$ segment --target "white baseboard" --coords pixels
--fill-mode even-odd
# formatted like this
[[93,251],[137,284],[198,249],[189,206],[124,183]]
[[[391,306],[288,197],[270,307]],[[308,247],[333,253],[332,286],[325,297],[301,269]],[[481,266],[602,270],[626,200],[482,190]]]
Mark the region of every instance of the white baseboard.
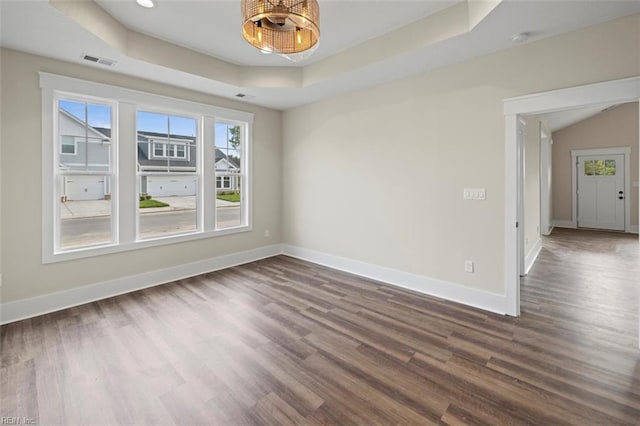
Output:
[[190,263],[102,282],[53,293],[6,303],[0,305],[0,324],[4,324],[60,310],[134,291],[209,272],[234,266],[281,254],[282,248],[281,244],[277,244]]
[[300,259],[382,282],[470,306],[504,315],[507,307],[506,295],[491,293],[457,284],[394,269],[384,267],[317,251],[285,244],[283,248],[283,254]]
[[538,239],[528,252],[525,258],[525,274],[528,274],[531,268],[535,262],[542,248],[542,239],[538,238]]
[[570,228],[575,229],[576,227],[573,222],[572,220],[564,220],[554,219],[553,221],[553,225],[554,227],[565,228]]
[[625,232],[629,233],[638,234],[639,232],[639,225],[630,225],[627,231]]

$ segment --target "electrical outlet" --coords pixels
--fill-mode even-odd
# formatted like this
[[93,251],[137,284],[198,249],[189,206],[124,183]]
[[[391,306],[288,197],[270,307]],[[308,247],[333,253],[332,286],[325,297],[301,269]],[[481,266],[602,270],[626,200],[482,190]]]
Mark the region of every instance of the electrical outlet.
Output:
[[474,262],[470,260],[465,260],[464,267],[465,272],[472,273],[474,272]]
[[270,232],[269,229],[265,229],[264,233],[264,237],[268,237],[270,236]]

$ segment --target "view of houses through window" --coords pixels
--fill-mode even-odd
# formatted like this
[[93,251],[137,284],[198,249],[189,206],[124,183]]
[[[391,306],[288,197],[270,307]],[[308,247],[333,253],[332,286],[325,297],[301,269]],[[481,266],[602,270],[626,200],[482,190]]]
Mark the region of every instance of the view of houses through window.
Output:
[[[201,231],[204,223],[211,223],[208,230],[221,230],[244,226],[242,184],[244,176],[243,157],[245,130],[243,123],[213,120],[205,121],[202,116],[185,116],[138,110],[136,114],[136,157],[137,198],[136,240],[146,240],[164,236],[185,234]],[[116,134],[112,106],[72,99],[58,99],[57,104],[57,145],[55,151],[58,165],[56,173],[59,206],[55,248],[62,251],[101,245],[117,242],[114,206],[114,156],[116,143],[111,136]],[[215,157],[211,159],[212,165],[204,168],[200,126],[204,121],[214,126],[213,140]],[[202,211],[205,204],[200,202],[203,173],[213,173],[213,201],[214,210]],[[208,222],[201,219],[205,213],[211,217]]]
[[58,192],[60,200],[58,215],[61,223],[58,244],[61,249],[70,249],[78,247],[109,243],[113,241],[113,216],[111,195],[112,181],[112,164],[113,150],[111,138],[112,122],[112,106],[70,100],[58,100],[58,137],[59,145],[57,167]]
[[139,195],[138,224],[138,234],[141,239],[192,231],[198,229],[198,190],[199,184],[197,126],[197,120],[193,118],[138,111],[137,116],[137,158]]
[[216,228],[221,229],[238,226],[242,223],[242,204],[241,181],[243,175],[242,162],[242,127],[234,123],[216,122],[215,129],[215,166],[214,171],[216,178]]

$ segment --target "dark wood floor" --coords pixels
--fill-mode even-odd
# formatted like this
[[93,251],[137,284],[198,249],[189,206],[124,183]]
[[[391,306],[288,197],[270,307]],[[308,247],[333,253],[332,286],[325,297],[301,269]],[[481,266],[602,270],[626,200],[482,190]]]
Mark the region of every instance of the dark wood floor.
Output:
[[1,415],[35,419],[38,424],[333,424],[570,424],[583,425],[640,424],[640,353],[637,349],[639,253],[638,237],[618,234],[558,230],[546,240],[541,256],[522,286],[522,316],[516,320],[423,296],[282,256],[253,263],[3,326],[1,330]]

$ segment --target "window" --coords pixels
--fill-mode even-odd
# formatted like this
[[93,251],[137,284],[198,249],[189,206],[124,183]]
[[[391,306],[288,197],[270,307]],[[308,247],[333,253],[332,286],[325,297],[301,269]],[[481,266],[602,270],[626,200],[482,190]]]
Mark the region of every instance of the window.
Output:
[[53,105],[51,109],[43,108],[43,131],[42,150],[45,161],[43,168],[43,262],[47,263],[246,231],[250,231],[250,172],[247,168],[252,120],[252,114],[49,74],[40,73],[43,105]]
[[[140,203],[138,211],[138,238],[144,239],[167,235],[196,231],[198,227],[198,184],[200,173],[197,161],[198,142],[197,131],[199,119],[142,111],[137,112],[138,155],[138,177],[140,191],[139,195]],[[172,142],[178,139],[184,155],[187,144],[193,153],[191,157],[193,161],[176,163],[173,159],[177,156],[177,145]],[[148,157],[149,144],[153,145],[154,156]],[[160,150],[163,155],[157,155]]]
[[74,136],[66,135],[60,135],[60,153],[62,154],[75,155],[77,148],[75,138]]
[[189,151],[185,144],[173,144],[166,142],[157,142],[157,141],[153,143],[153,157],[158,158],[170,158],[187,160],[187,154]]
[[245,141],[245,135],[241,124],[225,121],[217,121],[215,125],[215,166],[214,171],[216,178],[216,186],[217,190],[215,224],[216,229],[224,229],[240,226],[243,222],[243,193],[241,185],[244,173],[243,156]]
[[111,138],[112,118],[112,107],[107,100],[103,103],[78,97],[73,99],[57,99],[56,106],[58,137],[54,139],[60,145],[54,152],[60,152],[54,179],[58,182],[56,194],[59,201],[54,215],[57,219],[58,237],[56,243],[57,250],[64,250],[112,243],[114,239],[113,207],[111,196],[113,161]]
[[604,174],[608,176],[612,176],[616,175],[616,160],[605,160]]
[[584,160],[584,172],[585,176],[616,176],[616,160],[603,160]]

